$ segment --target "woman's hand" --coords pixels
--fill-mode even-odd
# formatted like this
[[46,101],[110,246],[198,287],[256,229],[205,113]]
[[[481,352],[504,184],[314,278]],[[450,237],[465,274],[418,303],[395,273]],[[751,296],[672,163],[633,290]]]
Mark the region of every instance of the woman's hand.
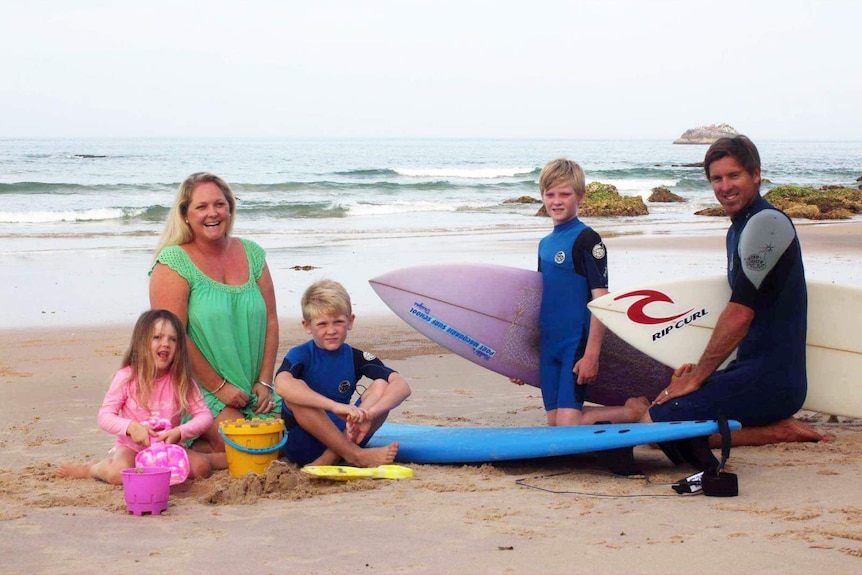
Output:
[[252,392],[257,396],[257,403],[254,412],[257,415],[269,413],[275,408],[275,404],[271,389],[260,382],[256,382],[252,387]]
[[249,397],[247,394],[229,382],[227,382],[215,395],[227,406],[238,410],[246,407],[248,403]]

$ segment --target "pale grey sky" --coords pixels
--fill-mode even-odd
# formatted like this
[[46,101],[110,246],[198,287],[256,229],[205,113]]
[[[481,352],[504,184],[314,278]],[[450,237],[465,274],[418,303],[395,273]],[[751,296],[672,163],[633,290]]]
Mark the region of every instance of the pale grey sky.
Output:
[[701,2],[696,0],[432,1],[393,0],[125,1],[0,0],[0,137],[107,136],[674,138],[690,127],[725,121],[755,139],[862,140],[862,76],[860,72],[862,5],[858,0],[760,0]]

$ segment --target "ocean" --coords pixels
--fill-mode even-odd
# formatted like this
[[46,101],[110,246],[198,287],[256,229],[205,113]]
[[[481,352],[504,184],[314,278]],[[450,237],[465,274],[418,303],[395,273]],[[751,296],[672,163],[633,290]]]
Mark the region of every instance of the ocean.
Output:
[[[283,291],[278,281],[279,309],[293,310],[304,285],[321,274],[358,286],[377,273],[399,266],[471,259],[534,268],[536,241],[550,229],[548,219],[533,217],[539,205],[504,202],[525,195],[538,199],[537,179],[540,169],[550,158],[567,157],[580,162],[589,181],[614,184],[622,195],[640,195],[646,200],[655,186],[664,186],[686,199],[687,203],[648,204],[649,216],[588,219],[601,234],[699,234],[727,227],[723,219],[696,217],[693,212],[717,203],[701,169],[689,165],[702,161],[706,146],[674,145],[668,140],[536,140],[400,139],[334,140],[226,139],[0,139],[0,264],[2,270],[0,325],[18,327],[71,323],[88,324],[132,319],[147,306],[146,282],[154,248],[180,181],[193,172],[210,171],[229,181],[238,199],[235,234],[256,240],[267,250],[270,269],[289,286]],[[776,184],[856,186],[862,171],[862,142],[758,142],[765,178]],[[294,267],[314,266],[315,270],[300,277]],[[367,308],[378,310],[371,298],[360,299]]]

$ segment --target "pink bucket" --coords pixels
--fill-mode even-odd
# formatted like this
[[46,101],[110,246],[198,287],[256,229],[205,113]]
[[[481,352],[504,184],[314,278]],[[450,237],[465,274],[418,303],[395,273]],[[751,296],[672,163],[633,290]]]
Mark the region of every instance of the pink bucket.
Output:
[[137,515],[141,515],[148,512],[152,514],[159,514],[167,509],[170,489],[171,468],[130,468],[122,471],[122,478],[126,503],[128,512]]

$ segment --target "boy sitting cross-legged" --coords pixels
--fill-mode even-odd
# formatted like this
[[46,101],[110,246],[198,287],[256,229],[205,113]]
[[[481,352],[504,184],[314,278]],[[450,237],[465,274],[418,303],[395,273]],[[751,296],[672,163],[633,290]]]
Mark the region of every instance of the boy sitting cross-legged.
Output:
[[[409,386],[402,376],[386,366],[372,354],[350,347],[345,341],[354,321],[349,294],[340,283],[330,280],[321,280],[308,287],[301,300],[303,318],[302,323],[311,340],[288,351],[275,379],[276,391],[284,400],[283,414],[288,430],[285,454],[289,460],[299,465],[331,465],[343,461],[358,467],[372,467],[393,462],[399,446],[396,442],[376,449],[363,447],[386,419],[390,411],[406,399],[411,393]],[[350,404],[357,383],[364,376],[372,380],[355,404]]]

